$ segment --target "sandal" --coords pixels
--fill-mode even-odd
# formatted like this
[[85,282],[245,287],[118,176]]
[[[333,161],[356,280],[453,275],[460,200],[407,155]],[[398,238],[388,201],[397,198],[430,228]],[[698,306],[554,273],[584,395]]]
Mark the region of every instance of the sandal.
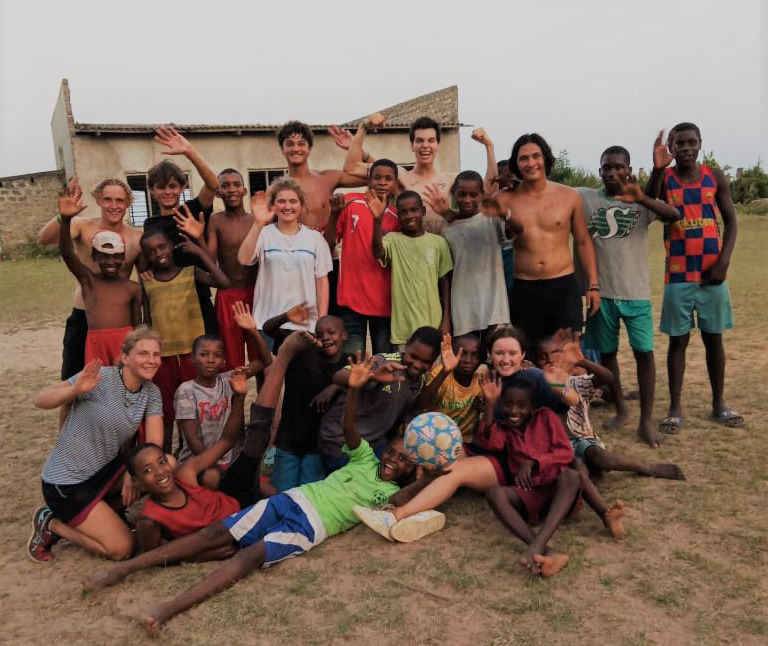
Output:
[[717,414],[710,415],[710,419],[729,428],[737,428],[743,426],[745,422],[743,416],[734,409],[732,408],[725,408],[720,410]]
[[669,434],[678,434],[684,426],[685,421],[683,417],[671,416],[666,416],[660,423],[659,430],[664,433]]

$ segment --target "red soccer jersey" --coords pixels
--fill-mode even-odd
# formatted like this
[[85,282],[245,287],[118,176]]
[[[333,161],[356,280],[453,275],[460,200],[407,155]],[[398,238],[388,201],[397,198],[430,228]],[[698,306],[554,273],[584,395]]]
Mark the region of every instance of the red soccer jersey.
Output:
[[[372,253],[373,217],[365,201],[365,195],[361,193],[350,193],[345,196],[348,203],[338,219],[336,237],[342,241],[342,247],[337,295],[337,303],[341,306],[345,306],[362,315],[386,317],[391,316],[391,272],[389,267],[383,269]],[[383,234],[400,230],[396,211],[389,205],[383,215],[382,230]]]
[[715,263],[720,254],[720,234],[717,218],[718,210],[716,200],[717,182],[710,168],[705,165],[700,165],[701,175],[697,183],[685,184],[671,167],[665,170],[662,196],[666,202],[677,209],[680,215],[680,220],[664,226],[664,240],[666,252],[665,283],[701,282],[701,274]]
[[222,520],[240,510],[240,504],[234,499],[221,492],[185,483],[178,479],[174,478],[176,484],[185,491],[187,499],[186,504],[179,508],[170,508],[148,499],[145,504],[141,516],[153,520],[159,524],[175,538],[187,535]]

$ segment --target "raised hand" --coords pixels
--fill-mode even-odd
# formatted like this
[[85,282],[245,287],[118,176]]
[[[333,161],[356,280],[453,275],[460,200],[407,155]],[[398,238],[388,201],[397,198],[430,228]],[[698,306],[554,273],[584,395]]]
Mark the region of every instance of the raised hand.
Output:
[[491,140],[484,128],[480,127],[473,130],[471,134],[472,139],[480,143],[485,146],[491,145],[492,141]]
[[174,209],[174,220],[177,225],[179,230],[196,240],[200,240],[203,238],[205,227],[204,215],[201,211],[196,219],[186,204],[182,204],[180,208]]
[[264,191],[257,191],[251,198],[251,211],[257,224],[265,226],[271,223],[274,217],[274,208],[269,205],[268,199]]
[[183,136],[172,126],[161,126],[155,130],[154,140],[168,149],[161,152],[166,155],[186,155],[192,147],[189,141]]
[[643,199],[644,194],[634,175],[631,175],[624,181],[619,180],[621,188],[619,193],[613,196],[615,200],[631,203],[635,203],[639,202]]
[[443,369],[448,373],[452,372],[457,367],[463,353],[463,348],[459,348],[458,353],[454,354],[452,346],[452,339],[450,334],[446,333],[443,337],[441,344],[441,360]]
[[70,218],[76,216],[88,207],[82,201],[82,197],[83,191],[76,177],[73,177],[69,183],[66,190],[61,193],[58,199],[58,207],[59,213],[62,218]]
[[100,371],[103,363],[98,359],[94,359],[88,363],[80,373],[74,384],[74,390],[79,395],[90,393],[95,389],[99,382],[101,377]]
[[364,121],[366,128],[378,128],[382,127],[386,124],[387,118],[383,114],[379,113],[375,113],[367,117]]
[[498,401],[501,395],[502,384],[500,375],[496,374],[494,370],[488,370],[487,372],[483,372],[478,375],[478,382],[482,390],[484,399],[493,405]]
[[233,317],[237,325],[244,330],[258,331],[258,327],[257,323],[252,315],[248,306],[241,301],[236,301],[232,306]]
[[653,163],[655,169],[662,169],[667,167],[672,162],[674,158],[666,144],[662,142],[664,132],[663,128],[659,133],[654,143],[653,150]]
[[321,347],[321,343],[310,333],[306,331],[294,331],[287,337],[278,350],[278,354],[282,353],[295,354],[314,347]]
[[404,375],[396,373],[407,370],[406,366],[397,362],[386,362],[373,369],[371,378],[379,383],[386,384],[397,382],[401,382],[405,380]]
[[338,217],[344,209],[346,205],[346,200],[344,194],[340,193],[336,193],[331,196],[330,202],[331,217]]
[[345,150],[349,149],[353,140],[353,135],[347,130],[337,125],[333,125],[328,129],[328,133],[332,138],[337,146]]
[[350,371],[348,383],[349,387],[357,389],[365,385],[374,375],[371,369],[371,359],[363,359],[360,351],[358,351],[355,357],[349,357],[348,361],[350,366]]
[[306,303],[302,303],[291,308],[286,312],[286,316],[290,322],[296,325],[306,325],[312,316],[314,308],[309,308]]
[[200,246],[186,235],[184,234],[180,234],[181,241],[176,244],[175,248],[185,253],[190,254],[195,256],[199,256],[201,252]]
[[423,198],[427,205],[436,213],[443,214],[450,210],[450,204],[447,198],[436,184],[430,184],[425,186]]
[[371,189],[367,189],[365,196],[365,201],[373,216],[377,220],[381,218],[386,210],[387,206],[387,202],[383,198],[379,197],[377,193]]
[[233,370],[228,382],[234,394],[246,395],[248,390],[247,379],[244,367],[240,367]]

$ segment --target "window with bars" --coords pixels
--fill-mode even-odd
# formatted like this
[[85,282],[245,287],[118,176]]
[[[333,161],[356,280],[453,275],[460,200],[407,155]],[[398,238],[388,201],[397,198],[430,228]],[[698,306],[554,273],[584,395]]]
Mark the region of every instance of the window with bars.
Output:
[[249,193],[251,196],[259,191],[265,191],[274,180],[285,176],[287,169],[283,168],[279,169],[261,169],[248,171]]
[[[149,217],[160,214],[160,209],[159,205],[151,195],[148,188],[146,174],[133,174],[127,176],[127,182],[133,194],[133,201],[129,210],[131,223],[133,226],[142,227],[145,220]],[[180,197],[180,202],[183,203],[191,199],[190,178],[188,173],[185,173],[187,181],[187,185]]]

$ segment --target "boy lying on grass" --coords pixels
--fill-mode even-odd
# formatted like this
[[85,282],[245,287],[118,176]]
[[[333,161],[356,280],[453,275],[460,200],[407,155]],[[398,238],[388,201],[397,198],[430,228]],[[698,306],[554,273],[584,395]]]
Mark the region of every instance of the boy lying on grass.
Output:
[[[355,423],[359,390],[371,377],[371,362],[350,359],[349,390],[343,427],[350,462],[321,481],[301,486],[263,500],[221,521],[124,562],[95,576],[84,583],[85,590],[96,590],[122,581],[127,575],[146,568],[198,558],[209,552],[220,558],[227,551],[234,555],[221,567],[174,599],[153,605],[143,617],[142,624],[150,637],[156,636],[161,625],[174,616],[226,588],[261,566],[267,566],[307,551],[330,536],[346,531],[358,522],[352,511],[354,505],[374,506],[385,503],[402,504],[428,483],[430,478],[426,477],[400,489],[400,484],[413,476],[415,466],[409,461],[401,436],[392,440],[379,461],[366,441],[361,439]],[[270,427],[287,367],[296,354],[317,341],[308,332],[293,332],[281,347],[256,401],[256,409],[249,425],[245,441],[247,446],[252,433],[260,435]],[[400,381],[402,376],[392,375],[392,381]]]

